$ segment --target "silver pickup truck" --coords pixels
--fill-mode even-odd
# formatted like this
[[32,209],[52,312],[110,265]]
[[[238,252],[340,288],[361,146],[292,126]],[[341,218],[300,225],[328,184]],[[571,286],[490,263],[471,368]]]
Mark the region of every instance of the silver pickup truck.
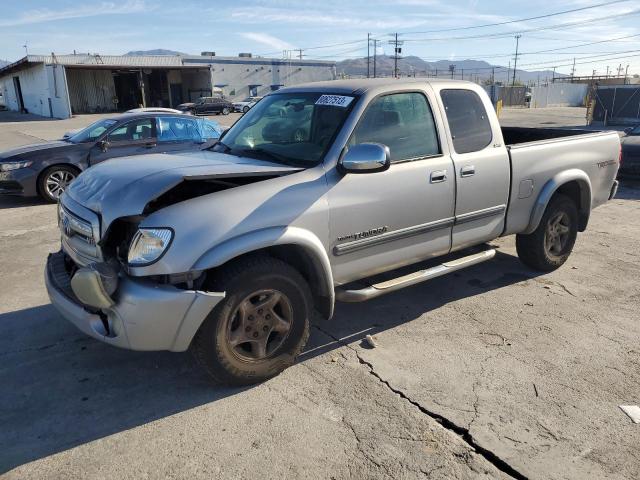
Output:
[[[563,129],[502,128],[482,87],[462,81],[377,79],[327,82],[284,88],[267,96],[239,120],[211,150],[178,154],[160,154],[108,161],[82,173],[60,198],[58,212],[62,249],[48,258],[45,276],[49,297],[60,313],[88,335],[115,346],[137,350],[193,351],[198,360],[216,381],[237,384],[254,383],[276,375],[294,362],[309,337],[309,321],[315,311],[329,320],[333,314],[335,301],[360,302],[491,259],[496,252],[485,243],[501,236],[516,234],[517,253],[526,266],[548,272],[561,266],[570,255],[578,232],[586,230],[591,210],[615,196],[620,147],[619,134]],[[399,274],[395,270],[427,260],[434,265]]]

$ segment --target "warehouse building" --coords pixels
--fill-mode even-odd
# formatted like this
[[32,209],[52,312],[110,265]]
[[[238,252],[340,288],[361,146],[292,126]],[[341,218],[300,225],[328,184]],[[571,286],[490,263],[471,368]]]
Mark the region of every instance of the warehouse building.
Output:
[[7,108],[53,118],[68,118],[74,114],[114,112],[140,107],[175,107],[181,103],[193,101],[199,97],[220,95],[233,101],[252,95],[264,95],[279,88],[306,82],[330,80],[336,77],[335,62],[308,60],[289,60],[254,57],[247,53],[234,57],[217,57],[214,52],[203,52],[202,56],[127,56],[75,55],[29,55],[0,69],[0,90],[3,94]]

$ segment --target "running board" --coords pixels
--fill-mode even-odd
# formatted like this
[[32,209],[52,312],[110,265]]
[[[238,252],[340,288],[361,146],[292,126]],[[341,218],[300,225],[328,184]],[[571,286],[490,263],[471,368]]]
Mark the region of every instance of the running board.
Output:
[[492,249],[443,263],[436,266],[399,277],[394,279],[379,283],[357,290],[346,290],[339,287],[335,290],[336,296],[336,300],[344,302],[360,302],[372,299],[387,293],[391,292],[463,269],[483,262],[491,259],[495,256],[496,250]]

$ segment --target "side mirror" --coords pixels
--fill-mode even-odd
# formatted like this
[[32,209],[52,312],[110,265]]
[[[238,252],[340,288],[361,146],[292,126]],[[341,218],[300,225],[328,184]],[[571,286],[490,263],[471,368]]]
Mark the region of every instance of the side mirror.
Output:
[[103,153],[107,151],[108,150],[110,145],[108,141],[104,140],[100,140],[102,141],[98,142],[98,145]]
[[389,148],[385,145],[374,143],[362,143],[350,147],[344,154],[338,163],[339,170],[344,173],[371,173],[385,171],[390,167],[390,153]]

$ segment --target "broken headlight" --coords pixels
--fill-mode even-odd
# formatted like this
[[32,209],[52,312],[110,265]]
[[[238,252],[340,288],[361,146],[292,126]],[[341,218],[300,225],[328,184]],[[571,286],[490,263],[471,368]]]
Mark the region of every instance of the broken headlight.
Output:
[[131,241],[128,253],[128,263],[132,266],[144,266],[155,262],[162,256],[169,246],[173,237],[173,230],[166,228],[140,228],[134,235]]

